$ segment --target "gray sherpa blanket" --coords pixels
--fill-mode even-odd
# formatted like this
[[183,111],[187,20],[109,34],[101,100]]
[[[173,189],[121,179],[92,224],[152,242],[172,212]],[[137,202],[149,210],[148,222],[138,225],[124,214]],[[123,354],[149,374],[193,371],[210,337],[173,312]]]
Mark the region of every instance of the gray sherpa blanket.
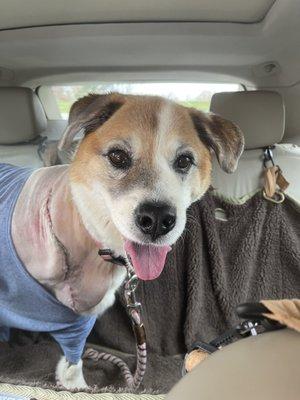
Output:
[[[140,391],[166,393],[181,377],[182,358],[184,354],[196,340],[209,341],[219,335],[225,330],[238,322],[234,309],[239,303],[264,299],[299,298],[300,292],[300,208],[288,198],[283,204],[274,204],[267,201],[258,193],[242,205],[231,205],[209,192],[189,209],[187,226],[183,235],[168,256],[166,266],[160,278],[154,281],[140,283],[137,295],[143,305],[143,316],[148,339],[149,361],[146,376]],[[0,381],[4,382],[53,387],[55,366],[60,356],[58,346],[45,335],[31,335],[16,331],[14,339],[10,344],[0,344]],[[129,363],[130,367],[134,370],[135,358],[135,343],[122,298],[120,296],[116,303],[96,324],[88,343],[97,349],[101,345],[112,350]],[[124,383],[118,369],[104,362],[95,365],[92,361],[85,361],[84,373],[89,384],[94,386],[93,391],[115,391],[124,389]],[[227,221],[216,220],[215,215],[216,207],[225,210]]]

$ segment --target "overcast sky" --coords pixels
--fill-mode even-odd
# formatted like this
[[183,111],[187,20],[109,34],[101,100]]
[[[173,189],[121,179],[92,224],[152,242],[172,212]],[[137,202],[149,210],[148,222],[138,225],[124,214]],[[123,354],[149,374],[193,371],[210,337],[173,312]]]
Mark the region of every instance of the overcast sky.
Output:
[[126,89],[130,84],[130,92],[138,94],[155,94],[167,97],[168,96],[175,96],[182,100],[186,100],[195,98],[204,91],[208,91],[213,93],[217,92],[226,91],[236,91],[240,89],[240,86],[237,84],[225,84],[195,83],[169,83],[163,82],[165,83],[149,83],[115,84],[121,92],[122,90],[122,85],[126,91]]

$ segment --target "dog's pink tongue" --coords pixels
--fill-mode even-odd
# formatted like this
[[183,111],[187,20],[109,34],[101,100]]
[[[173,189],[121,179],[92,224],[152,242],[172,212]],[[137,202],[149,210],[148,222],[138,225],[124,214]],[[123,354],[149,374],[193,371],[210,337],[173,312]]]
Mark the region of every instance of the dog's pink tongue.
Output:
[[161,273],[164,267],[167,254],[172,248],[169,246],[165,246],[143,245],[135,243],[131,241],[127,240],[125,243],[125,249],[126,253],[130,256],[133,266],[138,277],[143,280],[152,280],[158,277]]

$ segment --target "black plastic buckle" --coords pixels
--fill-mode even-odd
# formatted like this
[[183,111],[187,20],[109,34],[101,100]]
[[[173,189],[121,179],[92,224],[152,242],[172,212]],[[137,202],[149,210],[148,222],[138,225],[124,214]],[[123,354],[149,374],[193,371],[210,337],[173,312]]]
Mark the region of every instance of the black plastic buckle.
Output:
[[200,350],[209,354],[211,354],[219,349],[215,346],[210,343],[200,342],[194,342],[192,346],[192,350]]
[[281,329],[285,328],[286,326],[281,324],[278,322],[273,320],[266,317],[265,314],[269,314],[271,312],[261,303],[244,303],[237,306],[236,310],[238,317],[247,320],[246,322],[250,321],[260,327],[265,332]]
[[245,303],[239,305],[236,310],[237,314],[243,321],[235,327],[228,330],[224,333],[218,337],[205,345],[207,346],[211,346],[211,349],[215,348],[216,349],[220,348],[232,343],[237,340],[251,336],[255,336],[259,334],[285,328],[285,326],[281,324],[266,317],[265,314],[269,314],[269,310],[261,303]]
[[228,330],[210,342],[209,341],[209,345],[214,347],[217,349],[221,348],[227,345],[232,343],[237,340],[241,338],[240,329],[240,324],[236,327]]

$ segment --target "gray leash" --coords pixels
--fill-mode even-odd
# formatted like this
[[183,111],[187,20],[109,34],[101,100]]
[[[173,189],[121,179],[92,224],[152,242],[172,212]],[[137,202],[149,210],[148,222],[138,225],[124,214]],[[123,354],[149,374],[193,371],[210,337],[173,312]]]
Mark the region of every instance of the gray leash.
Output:
[[83,356],[84,359],[91,359],[97,362],[101,360],[107,361],[119,367],[124,378],[128,388],[135,390],[140,386],[146,371],[147,357],[145,329],[141,319],[141,304],[137,302],[135,292],[138,285],[138,279],[130,262],[126,259],[122,257],[114,257],[112,252],[108,249],[100,249],[98,254],[106,260],[115,264],[125,266],[127,273],[125,281],[123,285],[123,291],[126,304],[127,312],[130,318],[135,336],[137,353],[137,361],[135,373],[133,375],[127,364],[120,358],[108,353],[98,351],[89,347],[85,352]]

